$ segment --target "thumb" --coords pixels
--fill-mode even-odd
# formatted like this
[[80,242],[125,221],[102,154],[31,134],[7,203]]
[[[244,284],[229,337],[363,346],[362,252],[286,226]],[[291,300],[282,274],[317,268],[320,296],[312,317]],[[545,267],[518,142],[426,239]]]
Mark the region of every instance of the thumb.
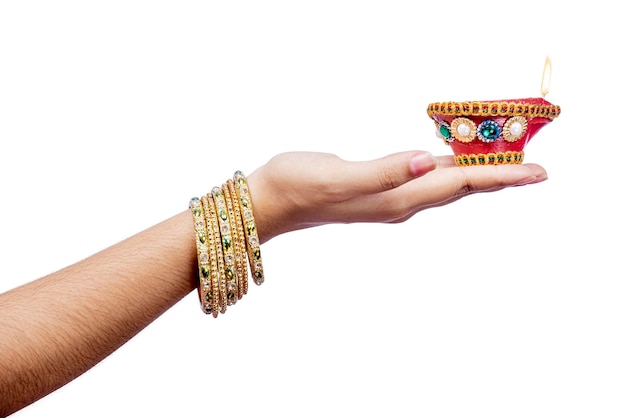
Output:
[[369,161],[349,162],[343,166],[339,177],[344,185],[349,185],[353,195],[378,193],[393,189],[415,178],[423,175],[436,168],[437,163],[432,154],[426,151],[407,151],[388,155],[384,157]]

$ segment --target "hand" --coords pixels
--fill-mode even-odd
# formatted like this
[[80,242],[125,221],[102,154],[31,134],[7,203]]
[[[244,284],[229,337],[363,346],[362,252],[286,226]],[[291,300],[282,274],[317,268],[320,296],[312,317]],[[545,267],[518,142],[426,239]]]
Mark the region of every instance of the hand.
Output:
[[422,210],[447,204],[474,193],[496,191],[508,187],[536,183],[548,179],[545,170],[537,164],[457,167],[452,156],[434,157],[425,151],[409,151],[389,155],[372,161],[350,162],[331,154],[308,152],[294,152],[279,154],[251,174],[248,179],[259,236],[262,242],[286,232],[332,223],[376,222],[387,223],[403,222]]

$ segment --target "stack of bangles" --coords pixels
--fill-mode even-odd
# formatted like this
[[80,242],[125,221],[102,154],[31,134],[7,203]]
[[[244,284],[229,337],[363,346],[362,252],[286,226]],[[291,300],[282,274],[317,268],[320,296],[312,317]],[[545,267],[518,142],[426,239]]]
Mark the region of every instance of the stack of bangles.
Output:
[[215,187],[205,196],[192,198],[189,205],[193,218],[196,241],[199,284],[198,293],[203,312],[216,318],[219,313],[225,313],[228,306],[233,305],[248,292],[248,263],[254,283],[258,285],[263,283],[264,279],[259,240],[254,219],[251,199],[246,178],[242,172],[236,171],[232,180],[228,179],[221,187]]

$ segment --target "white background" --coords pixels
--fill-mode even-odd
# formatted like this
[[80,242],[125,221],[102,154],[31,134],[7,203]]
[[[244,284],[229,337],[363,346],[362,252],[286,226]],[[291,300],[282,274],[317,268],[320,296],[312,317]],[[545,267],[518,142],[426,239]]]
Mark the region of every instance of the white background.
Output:
[[250,1],[62,1],[0,1],[0,226],[1,236],[0,291],[7,290],[77,261],[185,209],[189,198],[206,192],[240,169],[248,174],[279,152],[297,150],[332,152],[348,160],[371,159],[402,150],[425,149],[439,155],[451,152],[436,136],[426,112],[428,102],[499,99],[538,96],[545,56],[553,61],[552,88],[546,99],[562,107],[562,116],[542,130],[526,148],[526,161],[543,164],[551,178],[542,184],[473,196],[443,208],[425,211],[402,225],[332,225],[277,237],[262,247],[267,281],[217,320],[202,315],[195,293],[187,297],[122,348],[81,377],[19,413],[19,417],[255,416],[536,417],[622,417],[626,415],[626,291],[624,267],[624,113],[623,21],[607,1],[584,2]]

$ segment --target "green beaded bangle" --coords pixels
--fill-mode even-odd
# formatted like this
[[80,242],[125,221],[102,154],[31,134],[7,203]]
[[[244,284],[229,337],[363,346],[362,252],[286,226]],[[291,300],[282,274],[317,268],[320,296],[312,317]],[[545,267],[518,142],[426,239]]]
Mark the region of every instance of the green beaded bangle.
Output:
[[260,247],[260,243],[257,232],[256,225],[253,213],[253,209],[252,202],[246,178],[244,174],[240,171],[236,171],[233,178],[236,187],[240,208],[242,215],[248,254],[248,259],[253,279],[256,285],[261,285],[264,281],[264,275]]
[[238,299],[241,299],[247,293],[248,285],[247,260],[245,239],[240,209],[239,205],[234,200],[236,193],[232,179],[228,179],[222,186],[223,191],[231,222],[232,227],[231,231],[233,239],[234,257],[238,281]]
[[221,239],[221,244],[224,263],[224,275],[222,279],[225,285],[225,293],[227,306],[234,305],[238,299],[238,290],[237,273],[235,264],[234,245],[233,238],[231,232],[231,223],[223,191],[221,188],[216,186],[211,191],[216,207],[216,211]]
[[198,293],[202,310],[207,314],[212,313],[212,308],[210,303],[211,293],[211,273],[208,241],[209,239],[206,224],[206,219],[203,207],[200,199],[194,196],[190,201],[189,205],[193,218],[196,241],[198,272],[199,282],[198,289]]

